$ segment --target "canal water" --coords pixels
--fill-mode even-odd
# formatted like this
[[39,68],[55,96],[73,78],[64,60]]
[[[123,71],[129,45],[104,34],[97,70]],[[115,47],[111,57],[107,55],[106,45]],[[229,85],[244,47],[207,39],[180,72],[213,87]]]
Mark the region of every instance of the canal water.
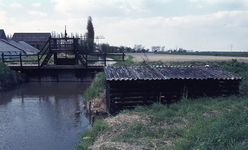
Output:
[[89,121],[82,112],[84,111],[83,106],[83,94],[87,87],[90,86],[90,83],[80,82],[29,82],[9,90],[0,92],[0,150],[69,150],[74,148],[72,147],[79,142],[79,135],[89,126]]

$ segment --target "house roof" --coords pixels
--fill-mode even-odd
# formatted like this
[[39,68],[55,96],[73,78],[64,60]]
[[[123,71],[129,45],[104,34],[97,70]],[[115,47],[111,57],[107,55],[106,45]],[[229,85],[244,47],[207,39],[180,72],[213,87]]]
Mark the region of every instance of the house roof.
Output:
[[3,29],[0,29],[0,39],[7,39],[5,33]]
[[139,80],[161,80],[182,79],[189,79],[204,80],[208,79],[227,80],[239,80],[243,78],[230,72],[223,70],[219,68],[211,67],[205,67],[201,66],[193,67],[186,67],[176,66],[178,67],[170,66],[119,66],[106,66],[105,68],[104,66],[105,77],[107,81],[118,81]]
[[50,36],[52,34],[48,33],[14,33],[14,36],[13,34],[12,40],[17,41],[33,42],[46,42]]

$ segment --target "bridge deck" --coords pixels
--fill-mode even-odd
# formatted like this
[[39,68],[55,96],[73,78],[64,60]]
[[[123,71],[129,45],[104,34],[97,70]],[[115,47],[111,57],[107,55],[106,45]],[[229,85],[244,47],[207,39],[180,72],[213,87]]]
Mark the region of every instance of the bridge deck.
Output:
[[83,65],[52,65],[38,66],[38,64],[23,64],[22,66],[19,64],[10,64],[6,66],[10,67],[12,69],[91,69],[89,68],[98,69],[103,69],[104,65],[105,64],[88,64],[88,66],[87,67]]

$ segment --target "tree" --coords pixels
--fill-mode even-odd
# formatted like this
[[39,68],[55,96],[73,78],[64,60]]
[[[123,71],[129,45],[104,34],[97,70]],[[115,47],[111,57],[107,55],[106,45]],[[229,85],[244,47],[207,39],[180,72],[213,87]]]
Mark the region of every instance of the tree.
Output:
[[101,51],[105,53],[107,53],[108,52],[109,44],[104,44],[104,43],[100,45]]
[[141,45],[142,44],[138,45],[135,44],[133,49],[137,52],[141,52],[142,48],[143,50],[145,46]]
[[90,15],[88,18],[87,29],[88,33],[87,31],[87,38],[86,39],[89,51],[92,52],[94,51],[94,28],[92,23],[92,19]]
[[125,49],[124,46],[120,46],[119,49],[120,51],[118,52],[123,53]]

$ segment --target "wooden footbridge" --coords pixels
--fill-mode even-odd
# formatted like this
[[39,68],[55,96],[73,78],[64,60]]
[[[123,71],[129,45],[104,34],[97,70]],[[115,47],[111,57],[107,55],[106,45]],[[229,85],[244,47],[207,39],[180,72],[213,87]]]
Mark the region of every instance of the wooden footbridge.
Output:
[[[16,55],[7,55],[2,53],[1,57],[3,63],[4,63],[13,70],[24,73],[28,76],[28,81],[52,81],[56,82],[61,81],[92,81],[94,77],[96,72],[103,71],[104,66],[110,65],[112,63],[119,61],[124,61],[124,53],[118,54],[95,53],[91,53],[87,52],[87,48],[79,44],[79,38],[51,38],[51,36],[40,51],[40,52],[34,55],[26,55],[22,54]],[[114,58],[116,59],[109,59]]]
[[[115,54],[97,53],[88,53],[85,47],[82,47],[79,43],[79,38],[53,38],[49,37],[49,40],[45,44],[38,54],[32,55],[26,55],[22,54],[16,55],[5,55],[2,52],[2,62],[4,63],[12,69],[16,70],[21,69],[80,69],[93,68],[99,69],[105,67],[109,63],[119,61],[124,61],[124,53]],[[118,59],[108,59],[113,56],[119,56]]]

